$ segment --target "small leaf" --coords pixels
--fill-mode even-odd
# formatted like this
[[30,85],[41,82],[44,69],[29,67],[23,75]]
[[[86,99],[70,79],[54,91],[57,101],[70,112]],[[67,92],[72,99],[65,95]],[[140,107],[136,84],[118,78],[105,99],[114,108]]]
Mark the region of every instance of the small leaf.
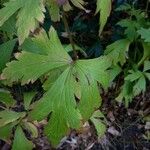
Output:
[[141,59],[138,63],[138,66],[142,65],[144,61],[148,59],[149,57],[150,59],[150,44],[148,43],[142,42],[143,47],[144,51],[143,57]]
[[110,0],[97,0],[97,6],[96,13],[100,12],[100,18],[99,22],[100,26],[99,33],[100,35],[103,30],[109,16],[111,12],[111,7],[112,1]]
[[27,132],[30,132],[32,137],[35,138],[39,137],[38,136],[38,130],[36,126],[32,123],[28,122],[24,122],[23,127],[27,130],[29,131]]
[[22,118],[27,114],[23,112],[19,113],[13,111],[7,110],[2,110],[4,111],[0,111],[0,127],[2,127],[6,125],[19,119],[20,118]]
[[146,81],[144,76],[145,75],[141,76],[134,86],[133,88],[134,96],[136,96],[140,94],[140,93],[144,93],[146,90]]
[[117,98],[116,97],[116,101],[120,102],[122,102],[120,103],[125,102],[126,109],[128,107],[130,102],[132,101],[133,95],[133,83],[129,81],[125,81],[122,87],[121,86],[121,91]]
[[9,91],[8,91],[1,89],[0,90],[0,102],[1,102],[7,106],[8,107],[12,107],[15,103],[15,102]]
[[13,140],[12,150],[32,150],[34,146],[33,143],[26,138],[24,133],[21,127],[19,126],[18,126],[15,132],[14,141]]
[[118,62],[120,62],[121,66],[122,65],[126,62],[127,56],[127,55],[129,48],[131,42],[129,40],[125,39],[120,39],[122,40],[119,40],[115,42],[108,46],[107,47],[105,51],[105,54],[111,58],[115,66]]
[[132,82],[138,79],[143,75],[142,72],[138,71],[134,71],[132,70],[130,71],[131,75],[130,73],[126,78],[125,76],[125,80],[128,80]]
[[97,132],[98,137],[101,138],[103,135],[104,137],[104,135],[106,131],[106,125],[104,124],[104,120],[101,120],[102,118],[105,119],[104,115],[98,110],[97,112],[96,110],[90,119],[94,125]]
[[84,6],[83,8],[84,2],[83,0],[70,0],[74,5],[75,6],[78,8],[85,10]]
[[32,100],[36,93],[37,92],[26,92],[28,93],[24,93],[24,106],[26,110],[28,110]]
[[143,70],[144,72],[150,70],[150,61],[145,61],[144,64],[144,69]]
[[143,38],[145,42],[150,42],[150,27],[149,29],[141,28],[141,29],[137,31],[141,36],[142,40]]
[[125,28],[125,34],[129,40],[133,41],[134,40],[138,37],[137,30],[138,29],[140,28],[140,24],[136,21],[128,19],[124,19],[120,21],[116,24],[119,25],[124,28]]

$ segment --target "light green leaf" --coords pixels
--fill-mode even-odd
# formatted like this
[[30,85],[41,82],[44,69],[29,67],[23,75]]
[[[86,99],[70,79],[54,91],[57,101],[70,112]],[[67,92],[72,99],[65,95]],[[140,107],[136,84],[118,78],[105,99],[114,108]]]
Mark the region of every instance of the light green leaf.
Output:
[[26,110],[28,110],[32,100],[36,93],[37,92],[28,92],[24,93],[24,106]]
[[99,33],[100,35],[103,30],[109,16],[111,11],[111,7],[112,1],[110,0],[97,0],[97,6],[96,13],[100,12],[100,21],[99,19],[100,27]]
[[33,138],[37,138],[38,136],[38,130],[36,126],[32,123],[28,122],[24,122],[23,127],[24,128],[30,133]]
[[55,22],[60,21],[60,9],[58,4],[57,4],[56,0],[48,0],[48,4],[47,2],[48,6],[48,8],[51,18],[51,20]]
[[19,119],[19,118],[23,118],[24,117],[26,113],[23,112],[19,113],[12,111],[6,110],[2,110],[4,111],[0,111],[0,127],[2,127],[6,125]]
[[[51,112],[52,112],[51,119],[50,117],[49,124],[46,126],[45,131],[46,135],[48,136],[54,145],[58,144],[58,142],[65,134],[69,127],[72,128],[78,128],[80,124],[80,121],[81,117],[78,110],[76,108],[76,104],[74,95],[74,91],[72,87],[74,82],[73,76],[71,74],[70,69],[72,68],[67,68],[60,76],[56,81],[51,88],[35,106],[30,115],[33,119],[41,120],[45,117]],[[53,132],[54,130],[55,132],[55,133]],[[40,112],[39,110],[40,108]]]
[[[94,125],[97,132],[98,137],[101,138],[103,135],[104,137],[104,135],[106,131],[106,124],[104,123],[105,121],[104,120],[105,118],[103,114],[98,110],[97,112],[96,110],[90,119]],[[103,117],[103,121],[102,119]]]
[[81,85],[81,93],[82,93],[80,101],[78,107],[81,113],[83,118],[86,120],[88,120],[92,115],[95,110],[99,107],[100,107],[102,100],[99,94],[99,89],[98,91],[97,83],[92,83],[94,84],[90,83],[92,84],[87,84],[87,85],[85,84]]
[[115,66],[118,62],[122,65],[126,62],[127,56],[127,55],[129,48],[131,42],[129,40],[125,39],[120,39],[122,40],[119,40],[115,42],[108,46],[107,47],[105,51],[105,54],[111,58]]
[[0,11],[0,25],[1,27],[4,23],[6,21],[14,14],[18,11],[18,15],[16,24],[17,28],[17,32],[19,39],[19,43],[21,44],[24,42],[25,38],[29,36],[30,31],[32,31],[37,27],[38,23],[39,22],[43,22],[44,16],[43,12],[45,12],[45,9],[43,5],[43,0],[26,0],[26,2],[25,2],[22,0],[10,0],[9,2],[5,3],[3,8]]
[[84,2],[83,0],[70,0],[73,4],[75,6],[78,8],[85,10],[84,6],[83,8]]
[[24,133],[21,127],[19,126],[18,126],[15,132],[14,141],[13,140],[12,150],[32,150],[34,146],[33,143],[26,138]]
[[144,75],[140,77],[134,86],[133,89],[134,96],[136,96],[140,94],[140,93],[144,93],[146,90],[146,80],[144,76]]
[[9,91],[8,91],[1,89],[0,90],[0,102],[2,102],[4,104],[8,107],[12,107],[15,103],[15,102],[12,96]]
[[81,82],[87,83],[87,78],[89,82],[89,84],[93,82],[95,80],[99,82],[104,88],[107,88],[109,85],[109,75],[107,71],[106,71],[111,65],[112,64],[110,59],[108,57],[104,56],[102,57],[101,57],[94,59],[82,60],[78,60],[75,65],[77,71],[77,75],[79,78]]
[[[22,52],[20,56],[17,56],[18,60],[10,62],[7,68],[3,72],[2,76],[6,78],[10,82],[17,81],[21,81],[22,84],[28,83],[30,81],[36,81],[39,77],[44,76],[47,80],[43,86],[46,92],[40,100],[34,103],[31,107],[31,111],[28,115],[30,119],[39,121],[45,119],[49,115],[49,121],[45,128],[44,132],[48,137],[52,144],[56,146],[64,135],[68,132],[70,128],[76,129],[80,127],[81,121],[89,119],[95,109],[98,109],[101,103],[101,99],[99,95],[99,91],[97,85],[98,81],[104,88],[108,87],[109,83],[109,75],[106,70],[111,66],[111,60],[106,56],[94,59],[84,60],[79,60],[73,61],[66,51],[63,47],[58,38],[55,30],[52,27],[49,35],[50,39],[50,45],[47,44],[45,47],[48,53],[44,54],[41,54],[25,52]],[[78,106],[75,97],[79,93],[79,104]],[[42,38],[41,42],[46,44],[47,38]],[[53,82],[50,78],[53,76],[55,76]],[[76,90],[77,84],[78,82],[79,91]],[[40,39],[39,42],[36,42],[36,46],[40,44]],[[88,92],[88,96],[87,96],[85,92]],[[60,74],[58,73],[60,69]],[[85,102],[85,105],[82,104]]]
[[144,72],[150,70],[150,61],[145,61],[144,64],[144,69],[143,70]]
[[125,34],[129,40],[133,41],[134,40],[138,37],[137,30],[138,29],[140,28],[140,24],[136,21],[128,19],[124,19],[120,21],[116,24],[119,25],[124,28],[125,28]]
[[147,79],[150,80],[150,73],[145,72],[144,74]]
[[128,74],[126,78],[125,76],[125,80],[128,80],[132,82],[138,79],[143,75],[142,72],[138,71],[135,71],[131,70],[129,76]]
[[145,42],[150,42],[150,27],[149,29],[141,28],[141,29],[137,31],[141,36],[142,40],[143,38]]
[[6,63],[10,60],[12,52],[16,42],[16,39],[12,40],[11,40],[0,45],[0,54],[1,58],[0,59],[0,74],[1,72],[5,67]]

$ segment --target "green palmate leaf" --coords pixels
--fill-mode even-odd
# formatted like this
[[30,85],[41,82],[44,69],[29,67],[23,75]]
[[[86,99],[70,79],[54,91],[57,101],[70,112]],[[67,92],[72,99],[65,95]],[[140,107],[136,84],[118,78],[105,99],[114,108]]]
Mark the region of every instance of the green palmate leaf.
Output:
[[140,28],[142,29],[138,30],[138,32],[141,36],[142,40],[143,38],[145,42],[150,42],[150,28],[148,29]]
[[110,0],[97,0],[97,6],[96,13],[100,12],[100,22],[99,20],[100,24],[100,28],[99,33],[100,33],[100,35],[103,30],[109,16],[111,11],[111,5],[112,1]]
[[2,127],[6,125],[19,119],[20,118],[24,117],[25,115],[25,113],[19,113],[12,111],[6,110],[2,110],[4,111],[0,111],[0,127]]
[[119,40],[115,42],[108,46],[107,47],[105,53],[107,55],[113,60],[114,65],[115,65],[119,62],[122,66],[126,61],[127,57],[127,55],[129,48],[131,42],[130,41],[126,39],[121,39],[123,40]]
[[[35,45],[39,47],[45,43],[44,47],[46,48],[45,54],[39,54],[35,53],[23,52],[17,58],[18,60],[13,61],[9,63],[7,68],[3,72],[2,77],[7,79],[8,83],[9,82],[21,81],[22,84],[25,84],[31,81],[33,82],[43,75],[47,79],[43,86],[46,92],[42,98],[37,102],[31,106],[32,110],[29,115],[30,119],[35,120],[41,120],[45,119],[50,114],[50,118],[46,127],[44,131],[45,133],[54,145],[58,144],[59,140],[65,135],[70,128],[79,128],[82,119],[85,120],[89,119],[95,109],[99,108],[101,101],[97,85],[98,81],[105,89],[109,83],[109,76],[106,70],[111,66],[111,61],[106,57],[102,57],[94,59],[88,60],[79,60],[73,61],[61,44],[58,38],[55,30],[52,27],[49,35],[50,39],[46,38],[36,37],[33,41]],[[79,98],[80,101],[78,105],[76,102],[75,95]],[[76,86],[81,87],[77,90]],[[88,92],[88,97],[86,93],[84,92]]]
[[1,89],[0,90],[0,102],[1,102],[7,106],[8,107],[12,107],[13,106],[15,102],[9,91],[8,91]]
[[13,140],[12,150],[32,150],[34,146],[31,141],[30,141],[26,138],[24,133],[21,127],[19,126],[18,126],[15,132],[14,141]]
[[0,25],[1,27],[4,23],[6,21],[14,14],[18,11],[17,24],[16,22],[17,29],[17,33],[19,37],[19,41],[21,45],[27,36],[28,38],[29,33],[34,30],[37,26],[38,22],[43,22],[44,16],[43,11],[44,13],[45,9],[43,5],[43,0],[26,0],[26,2],[25,2],[22,0],[10,0],[10,1],[5,3],[3,8],[0,11]]
[[106,131],[106,124],[104,123],[105,121],[104,120],[105,118],[103,114],[102,113],[101,111],[100,113],[99,109],[97,112],[96,110],[90,119],[94,125],[97,132],[98,137],[101,138],[103,135],[104,137],[104,135]]
[[0,57],[1,55],[0,64],[0,74],[1,72],[5,67],[6,63],[10,60],[11,55],[16,42],[16,39],[12,40],[11,40],[0,45]]

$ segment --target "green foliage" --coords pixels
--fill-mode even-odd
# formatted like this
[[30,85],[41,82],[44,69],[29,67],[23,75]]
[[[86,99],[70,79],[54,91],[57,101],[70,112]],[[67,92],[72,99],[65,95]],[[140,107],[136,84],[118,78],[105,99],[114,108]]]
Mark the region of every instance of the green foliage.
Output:
[[122,39],[120,40],[119,40],[108,46],[105,51],[105,54],[109,56],[112,60],[114,64],[117,64],[118,62],[122,65],[125,63],[128,56],[127,55],[129,48],[131,42],[127,39]]
[[[127,108],[132,101],[134,97],[146,91],[146,81],[149,80],[149,61],[150,55],[149,34],[149,29],[147,29],[149,25],[149,23],[146,19],[144,14],[141,10],[137,10],[133,8],[129,5],[128,4],[124,4],[115,10],[118,11],[125,11],[129,16],[129,17],[118,22],[117,25],[119,25],[124,28],[124,33],[126,38],[116,41],[107,47],[105,53],[108,56],[113,60],[114,65],[119,65],[123,66],[122,72],[123,74],[124,79],[124,83],[120,89],[120,92],[116,98],[117,102],[124,102]],[[139,35],[141,35],[141,40]],[[143,70],[141,69],[143,66]],[[141,47],[138,46],[141,45]],[[139,47],[139,49],[136,48]]]
[[97,0],[97,6],[96,13],[100,12],[100,18],[99,22],[100,26],[99,33],[100,35],[103,30],[109,16],[111,11],[111,5],[112,1],[110,0]]
[[[68,0],[64,1],[54,0],[8,0],[1,2],[0,17],[0,31],[2,35],[1,39],[3,43],[0,46],[0,86],[13,88],[15,84],[23,86],[34,83],[38,80],[43,88],[43,94],[37,101],[36,96],[37,91],[25,92],[22,93],[22,98],[19,102],[14,100],[10,92],[1,88],[0,93],[0,139],[9,142],[13,139],[12,144],[12,150],[27,149],[31,150],[35,147],[31,140],[39,136],[37,125],[41,124],[44,125],[44,133],[52,144],[53,146],[57,146],[61,139],[72,129],[79,129],[87,121],[91,121],[95,128],[99,138],[105,134],[106,130],[106,119],[102,112],[99,110],[102,103],[102,99],[100,93],[102,89],[105,91],[117,80],[117,84],[122,79],[116,92],[116,102],[124,103],[127,108],[135,96],[145,92],[147,83],[150,79],[150,34],[149,23],[144,12],[137,10],[128,4],[122,5],[115,11],[124,11],[127,17],[121,20],[117,23],[123,31],[122,38],[106,46],[106,50],[104,51],[104,55],[97,58],[87,59],[89,57],[85,50],[88,47],[82,45],[75,39],[77,35],[65,18],[63,29],[65,28],[67,37],[70,43],[59,39],[57,32],[52,26],[49,31],[45,31],[41,26],[50,16],[51,19],[49,23],[60,21],[60,25],[62,15],[67,15],[68,11],[73,10],[74,6],[84,11],[87,16],[90,11],[86,11],[86,3],[82,0]],[[96,14],[100,12],[99,26],[99,35],[103,31],[111,12],[112,6],[112,0],[96,0]],[[77,17],[84,14],[80,12]],[[57,23],[52,24],[57,28]],[[82,17],[83,21],[87,17]],[[18,37],[19,44],[16,42]],[[99,50],[100,43],[97,47]],[[86,40],[83,37],[82,41]],[[23,108],[17,108],[21,106]],[[80,59],[84,57],[85,59]]]
[[11,40],[0,45],[0,57],[1,55],[0,64],[0,74],[2,71],[5,67],[6,63],[10,60],[13,49],[16,42],[16,39],[12,40]]
[[150,28],[148,29],[140,28],[142,29],[138,30],[138,32],[141,36],[142,40],[143,38],[145,42],[150,42]]
[[31,141],[27,140],[27,138],[26,138],[24,133],[21,127],[22,126],[17,126],[17,128],[15,132],[14,139],[13,143],[12,150],[18,150],[22,149],[23,150],[28,150],[26,149],[31,150],[33,149],[33,145]]
[[[26,102],[25,104],[29,104],[23,106],[27,109],[25,110],[27,111],[17,112],[13,110],[15,107],[15,101],[12,97],[10,93],[6,90],[1,90],[0,93],[0,101],[5,104],[4,107],[1,108],[4,109],[0,111],[0,139],[5,140],[3,141],[9,142],[11,137],[12,137],[13,131],[15,131],[14,139],[13,142],[12,149],[17,150],[22,149],[26,150],[27,149],[32,149],[34,145],[32,142],[27,139],[25,134],[24,131],[24,130],[31,134],[32,138],[37,138],[38,134],[38,131],[36,126],[31,122],[30,123],[26,116],[28,115],[29,107],[26,107],[30,104]],[[29,102],[34,97],[35,93],[33,92],[31,93],[26,93],[25,96],[24,102],[27,101]]]
[[96,110],[90,119],[94,125],[97,132],[98,137],[101,138],[103,135],[104,137],[104,135],[106,131],[106,123],[105,118],[103,114],[103,113],[98,110],[97,112]]
[[4,3],[4,7],[0,10],[0,26],[2,26],[11,16],[17,12],[18,12],[17,23],[16,21],[17,32],[19,39],[20,44],[22,44],[24,42],[25,38],[27,38],[30,32],[30,31],[34,31],[38,24],[38,22],[43,22],[44,16],[43,12],[45,12],[45,7],[44,9],[43,1],[39,0],[33,1],[35,0],[28,0],[25,2],[22,0],[11,0],[8,2]]
[[56,1],[58,0],[48,0],[47,3],[47,7],[49,10],[49,11],[52,21],[57,22],[55,21],[60,21],[61,15],[60,7],[62,6],[62,7],[64,11],[68,11],[72,10],[72,8],[69,1],[71,1],[72,4],[78,8],[81,9],[85,10],[84,6],[83,8],[84,2],[83,0],[66,0],[65,3],[60,4],[62,3],[58,1],[60,0]]
[[[29,114],[29,117],[33,120],[42,120],[46,117],[52,112],[49,122],[45,128],[45,133],[54,145],[58,144],[61,138],[65,135],[69,128],[79,128],[82,120],[88,120],[93,113],[100,105],[100,99],[97,83],[98,82],[106,88],[109,84],[109,77],[106,71],[109,67],[111,63],[107,57],[102,57],[94,59],[88,60],[81,60],[73,61],[61,44],[58,38],[56,31],[51,27],[49,34],[50,39],[44,36],[47,34],[42,31],[35,41],[38,47],[45,48],[45,54],[39,54],[28,52],[23,51],[15,56],[17,60],[15,60],[7,64],[7,68],[4,69],[2,76],[2,78],[6,78],[8,83],[16,82],[20,81],[22,85],[27,83],[32,82],[32,83],[40,77],[49,74],[49,78],[51,77],[51,73],[58,74],[49,88],[45,83],[44,86],[47,91],[41,99],[32,106],[32,110]],[[80,91],[81,95],[79,104],[77,104],[74,96],[76,84],[77,84],[81,87]],[[43,41],[37,42],[39,38],[44,40]],[[62,69],[62,71],[58,73],[58,69]],[[61,126],[57,125],[61,124]]]

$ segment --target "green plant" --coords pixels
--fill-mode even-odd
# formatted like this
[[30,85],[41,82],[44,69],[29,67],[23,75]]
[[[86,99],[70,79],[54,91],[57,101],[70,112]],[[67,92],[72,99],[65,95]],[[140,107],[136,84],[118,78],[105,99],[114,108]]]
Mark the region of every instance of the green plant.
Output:
[[[0,18],[0,32],[1,36],[0,55],[2,57],[0,60],[0,86],[4,88],[12,87],[16,85],[24,86],[28,84],[32,84],[38,80],[42,85],[44,93],[39,100],[33,100],[36,92],[23,93],[24,97],[20,102],[22,107],[19,111],[16,101],[7,90],[0,89],[0,139],[12,144],[12,150],[22,150],[33,149],[34,145],[32,140],[38,137],[38,125],[41,123],[44,127],[44,133],[52,144],[53,146],[57,146],[61,139],[72,129],[80,129],[86,121],[92,122],[97,132],[98,137],[105,135],[107,121],[102,113],[99,109],[103,100],[100,95],[102,89],[106,90],[111,84],[115,80],[116,76],[123,79],[122,87],[119,86],[116,93],[118,102],[124,102],[126,107],[128,107],[133,98],[146,90],[147,80],[150,80],[150,50],[150,33],[149,22],[147,18],[147,7],[145,12],[138,10],[127,4],[121,6],[115,11],[125,11],[127,18],[123,19],[116,24],[123,28],[122,38],[107,46],[103,56],[96,58],[90,59],[87,54],[78,44],[68,22],[68,12],[73,10],[74,6],[86,13],[90,13],[86,8],[86,3],[82,0],[19,0],[8,0],[1,1]],[[112,0],[96,0],[96,9],[92,15],[99,13],[99,34],[103,39],[103,32],[104,28],[112,9]],[[62,24],[66,36],[69,43],[63,44],[58,36],[59,32],[54,28],[58,21]],[[48,18],[51,25],[49,31],[44,30],[43,25]]]
[[145,13],[140,10],[136,10],[136,9],[127,4],[125,4],[116,9],[116,11],[124,11],[128,14],[128,18],[124,19],[123,19],[116,24],[124,28],[124,38],[113,43],[106,48],[105,54],[111,58],[113,62],[113,67],[115,68],[119,66],[123,69],[119,72],[123,73],[124,83],[121,89],[120,88],[120,93],[118,97],[115,99],[119,102],[125,102],[126,107],[128,107],[133,98],[141,93],[144,93],[146,89],[146,80],[150,80],[149,75],[149,63],[150,53],[149,32],[149,24],[150,24],[145,15]]
[[30,140],[29,141],[25,135],[24,131],[30,133],[32,139],[38,137],[38,130],[36,126],[33,122],[30,122],[27,118],[28,113],[29,111],[29,107],[33,97],[34,97],[35,93],[33,92],[28,93],[24,93],[24,111],[20,112],[16,112],[15,110],[16,102],[12,97],[9,91],[2,89],[0,89],[0,101],[3,105],[1,108],[4,110],[0,111],[0,139],[1,139],[9,143],[11,143],[10,138],[12,137],[13,131],[14,133],[14,139],[12,143],[12,149],[15,150],[23,149],[24,150],[31,149],[35,146],[34,145]]

